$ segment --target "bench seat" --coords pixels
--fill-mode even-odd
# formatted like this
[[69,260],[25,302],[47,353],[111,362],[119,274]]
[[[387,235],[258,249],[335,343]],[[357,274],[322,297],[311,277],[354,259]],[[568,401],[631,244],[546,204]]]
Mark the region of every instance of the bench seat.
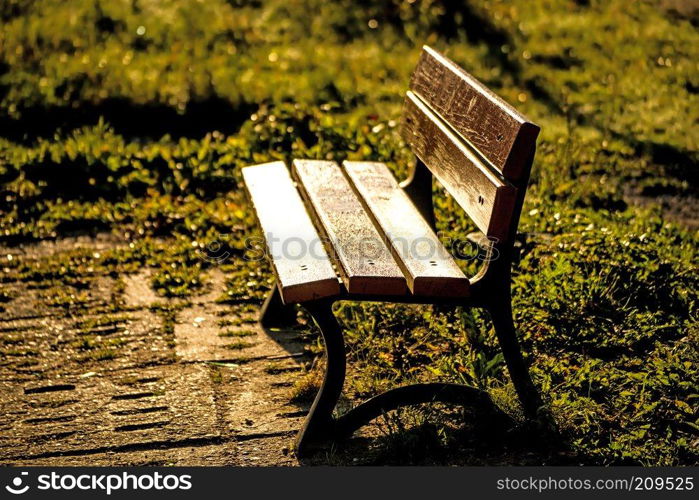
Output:
[[407,296],[455,298],[468,296],[469,281],[414,205],[400,187],[385,164],[373,162],[345,162],[342,167],[332,161],[294,160],[292,170],[296,185],[282,161],[243,168],[243,177],[263,231],[276,276],[283,303],[297,303],[342,294],[338,276],[346,291],[353,295],[382,296]]

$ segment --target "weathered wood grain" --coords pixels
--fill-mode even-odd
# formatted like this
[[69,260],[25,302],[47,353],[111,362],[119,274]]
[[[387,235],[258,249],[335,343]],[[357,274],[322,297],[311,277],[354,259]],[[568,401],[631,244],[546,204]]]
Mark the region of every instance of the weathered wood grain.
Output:
[[343,167],[377,227],[382,231],[398,264],[407,278],[408,285],[413,294],[422,296],[459,297],[468,296],[469,282],[427,222],[420,214],[405,192],[401,189],[386,165],[382,163],[344,161]]
[[466,145],[412,92],[408,90],[405,102],[402,131],[404,139],[411,147],[413,151],[474,221],[480,230],[488,236],[502,241],[507,239],[515,201],[516,189],[483,163],[471,149]]
[[417,95],[488,161],[508,179],[516,184],[526,172],[526,166],[534,147],[539,128],[516,110],[453,62],[429,47],[425,46],[410,82],[410,89]]
[[406,279],[393,258],[384,240],[373,224],[340,168],[335,162],[312,160],[293,160],[293,172],[299,180],[300,188],[313,209],[329,243],[328,247],[339,265],[341,275],[348,291],[357,294],[380,294],[397,295],[407,293]]
[[286,303],[294,303],[338,295],[340,291],[340,284],[326,251],[284,163],[280,161],[243,168],[242,174],[266,241],[268,254],[271,258],[282,299]]

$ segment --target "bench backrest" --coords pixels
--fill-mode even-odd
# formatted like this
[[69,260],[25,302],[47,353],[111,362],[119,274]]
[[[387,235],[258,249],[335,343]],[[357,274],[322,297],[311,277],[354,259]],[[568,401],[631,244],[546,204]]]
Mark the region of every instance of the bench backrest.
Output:
[[403,118],[402,136],[416,155],[427,167],[487,236],[502,241],[510,239],[514,234],[528,180],[539,128],[453,62],[425,45],[411,81],[406,97]]

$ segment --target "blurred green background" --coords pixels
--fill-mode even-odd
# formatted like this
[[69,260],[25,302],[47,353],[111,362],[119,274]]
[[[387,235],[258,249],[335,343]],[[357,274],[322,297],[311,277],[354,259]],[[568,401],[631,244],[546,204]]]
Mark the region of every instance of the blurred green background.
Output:
[[[221,301],[260,300],[270,285],[270,269],[244,259],[243,239],[256,233],[255,222],[241,188],[240,166],[291,157],[381,160],[402,176],[413,159],[398,135],[403,94],[423,43],[444,52],[542,127],[537,156],[521,225],[521,253],[514,279],[516,321],[536,379],[578,458],[586,463],[696,464],[699,456],[699,371],[697,311],[697,271],[699,100],[699,3],[691,1],[561,0],[376,0],[340,1],[258,0],[3,0],[0,5],[0,244],[9,248],[81,233],[109,232],[132,244],[97,254],[76,252],[55,257],[4,262],[4,280],[60,282],[59,304],[79,299],[81,286],[96,275],[121,274],[145,266],[153,267],[153,287],[164,297],[187,297],[201,288],[209,264],[197,252],[223,235],[232,257],[223,264],[228,289]],[[416,308],[349,304],[337,311],[347,327],[353,366],[362,370],[350,380],[349,394],[363,398],[391,384],[436,377],[484,386],[515,416],[519,410],[486,318],[475,310],[442,315]],[[448,237],[474,229],[461,215],[440,218],[440,227]],[[455,211],[452,199],[439,204],[440,215]]]

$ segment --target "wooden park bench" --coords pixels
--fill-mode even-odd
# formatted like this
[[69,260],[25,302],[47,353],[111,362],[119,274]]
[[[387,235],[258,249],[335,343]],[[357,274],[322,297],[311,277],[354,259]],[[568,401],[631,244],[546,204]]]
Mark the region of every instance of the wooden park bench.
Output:
[[[465,405],[491,402],[486,392],[462,384],[428,383],[396,388],[371,399],[336,419],[332,415],[342,390],[346,368],[343,334],[331,308],[335,301],[363,301],[479,307],[489,311],[512,380],[526,416],[535,418],[542,404],[538,393],[533,385],[517,341],[511,312],[510,275],[514,239],[532,165],[539,128],[449,59],[425,46],[406,96],[401,135],[418,158],[410,177],[400,185],[383,163],[346,161],[341,166],[332,161],[294,160],[291,168],[295,183],[283,161],[243,168],[243,177],[267,243],[277,281],[263,306],[260,320],[263,326],[282,326],[294,320],[292,304],[302,304],[322,332],[327,359],[325,379],[297,438],[297,452],[301,455],[310,447],[344,437],[379,415],[402,405],[438,401]],[[435,234],[432,182],[433,175],[467,213],[487,239],[487,256],[491,256],[472,279],[465,276]]]

